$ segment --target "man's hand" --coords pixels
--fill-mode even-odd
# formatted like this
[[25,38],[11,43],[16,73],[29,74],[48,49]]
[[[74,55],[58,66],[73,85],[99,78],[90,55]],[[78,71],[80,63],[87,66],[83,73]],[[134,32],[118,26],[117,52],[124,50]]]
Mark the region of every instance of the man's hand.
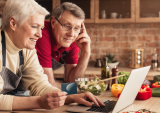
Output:
[[77,38],[75,42],[79,48],[80,48],[82,52],[90,52],[90,45],[91,41],[90,38],[87,33],[86,30],[84,23],[83,21],[82,23],[81,26],[82,24],[82,29],[83,29],[81,33]]
[[[76,102],[80,104],[83,104],[87,106],[92,106],[92,103],[90,102],[91,101],[93,102],[94,102],[95,105],[99,107],[101,104],[101,106],[105,106],[103,102],[97,97],[93,95],[93,94],[89,92],[85,92],[85,93],[78,94],[70,95],[67,96],[66,103],[69,103]],[[89,101],[86,101],[88,100],[87,99],[91,100]]]
[[67,97],[66,94],[68,93],[64,92],[52,92],[54,93],[49,93],[39,97],[37,101],[38,101],[39,106],[43,109],[52,109],[63,106],[66,98]]

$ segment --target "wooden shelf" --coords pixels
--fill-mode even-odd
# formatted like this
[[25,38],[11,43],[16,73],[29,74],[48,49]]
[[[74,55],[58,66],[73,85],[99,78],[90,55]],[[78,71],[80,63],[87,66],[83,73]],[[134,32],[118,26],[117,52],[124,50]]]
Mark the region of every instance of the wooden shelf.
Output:
[[[65,1],[66,2],[71,2],[76,4],[83,9],[86,15],[85,23],[156,23],[160,22],[160,8],[158,4],[160,4],[160,0],[35,0],[44,7],[50,12],[58,5]],[[127,14],[122,14],[122,18],[111,19],[110,14],[113,10],[114,13],[115,11],[119,13],[118,14],[124,13],[125,12],[126,13],[126,9],[129,14],[129,17],[125,17],[125,15]],[[100,16],[100,11],[103,11],[101,10],[106,10],[107,14],[107,18],[105,19],[101,19]],[[154,17],[143,17],[144,14],[147,15],[147,12],[153,16],[154,16],[155,13],[157,15]],[[124,2],[125,4],[125,5],[123,4]],[[110,7],[112,8],[107,8]],[[113,7],[114,5],[114,9]],[[124,10],[124,12],[122,11]],[[111,5],[108,5],[109,4]]]
[[[123,16],[122,14],[122,18],[110,19],[112,18],[100,19],[100,0],[95,0],[95,23],[134,23],[135,21],[135,0],[131,0],[130,3],[131,3],[130,6],[131,6],[130,9],[131,7],[129,14],[130,12],[130,18],[123,18]],[[102,2],[107,3],[107,1],[102,0]],[[114,10],[113,10],[114,13],[116,11]],[[117,11],[119,10],[117,9],[115,10]],[[109,3],[109,0],[108,1]],[[116,0],[115,1],[116,3]],[[105,7],[104,8],[105,10]],[[111,14],[111,11],[110,12]]]
[[[136,0],[136,23],[151,23],[160,22],[160,17],[158,17],[159,16],[158,12],[159,11],[160,11],[160,9],[159,5],[158,6],[158,8],[156,7],[157,5],[156,4],[159,4],[160,4],[160,1],[158,0],[147,0],[143,1],[145,2],[146,8],[143,8],[145,10],[144,13],[146,13],[147,13],[147,12],[148,11],[148,13],[149,14],[153,13],[155,15],[150,15],[152,16],[156,15],[158,16],[156,17],[141,17],[142,14],[140,13],[143,13],[141,10],[142,8],[140,6],[144,4],[141,4],[141,0]],[[150,8],[146,7],[148,6],[147,5],[153,6],[151,7],[153,8]],[[148,4],[146,3],[148,1],[150,3]],[[154,7],[155,5],[155,9],[153,9]],[[154,11],[156,11],[157,9],[157,12]],[[147,10],[147,9],[148,8],[149,9]],[[158,9],[159,7],[159,9],[158,11]]]

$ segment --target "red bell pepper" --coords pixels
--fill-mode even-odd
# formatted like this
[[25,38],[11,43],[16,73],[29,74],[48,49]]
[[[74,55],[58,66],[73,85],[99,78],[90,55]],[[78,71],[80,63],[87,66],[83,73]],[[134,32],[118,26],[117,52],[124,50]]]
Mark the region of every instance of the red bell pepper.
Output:
[[152,84],[152,88],[160,88],[160,82],[159,81]]
[[119,93],[118,96],[119,99],[121,93]]
[[143,90],[145,87],[150,88],[150,86],[145,84],[144,83],[141,87]]
[[152,95],[152,89],[147,85],[142,85],[136,97],[137,100],[144,100],[149,99]]

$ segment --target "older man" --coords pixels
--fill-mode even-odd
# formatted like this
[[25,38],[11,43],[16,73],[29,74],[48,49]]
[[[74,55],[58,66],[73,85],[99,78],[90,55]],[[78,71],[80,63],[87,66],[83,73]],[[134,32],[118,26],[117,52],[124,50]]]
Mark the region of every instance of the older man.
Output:
[[[82,9],[80,8],[76,5],[72,3],[70,3],[66,2],[56,7],[52,12],[50,22],[45,22],[45,27],[42,32],[42,38],[37,41],[36,47],[40,63],[44,69],[44,73],[48,75],[49,82],[53,85],[59,87],[61,86],[55,81],[53,71],[59,68],[64,65],[65,66],[64,77],[65,82],[71,82],[75,81],[76,78],[79,78],[83,76],[87,66],[89,60],[90,54],[90,42],[91,42],[90,38],[87,33],[84,24],[85,15]],[[79,47],[81,51],[80,57],[78,57],[79,51]]]

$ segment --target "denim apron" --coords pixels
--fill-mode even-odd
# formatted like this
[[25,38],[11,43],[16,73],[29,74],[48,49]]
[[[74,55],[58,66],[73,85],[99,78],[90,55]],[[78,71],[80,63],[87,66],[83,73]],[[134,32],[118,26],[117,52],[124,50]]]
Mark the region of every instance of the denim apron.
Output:
[[2,78],[4,82],[3,90],[0,93],[1,94],[11,95],[20,96],[30,96],[29,93],[24,87],[21,80],[22,78],[22,69],[24,62],[24,60],[22,51],[23,50],[19,51],[20,64],[19,65],[18,73],[17,75],[12,72],[11,70],[4,66],[6,66],[6,49],[5,36],[4,31],[1,31],[2,41],[1,40],[2,44],[2,69],[0,73],[0,75]]

